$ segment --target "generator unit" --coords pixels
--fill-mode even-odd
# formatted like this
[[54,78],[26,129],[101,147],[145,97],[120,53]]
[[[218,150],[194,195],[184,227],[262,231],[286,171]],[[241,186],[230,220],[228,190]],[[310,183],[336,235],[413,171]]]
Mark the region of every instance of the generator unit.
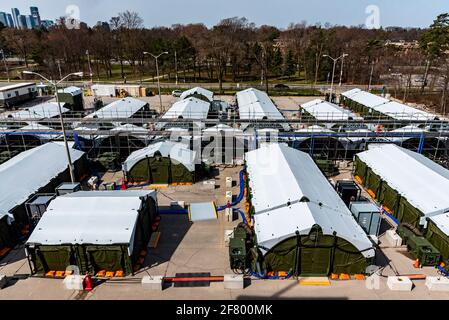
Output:
[[247,265],[247,254],[252,244],[251,237],[252,230],[248,226],[241,224],[236,228],[235,228],[232,236],[230,239],[229,244],[230,266],[232,270],[245,270]]
[[57,196],[61,196],[79,191],[81,190],[81,185],[78,183],[62,183],[61,185],[56,188],[56,192]]
[[336,183],[335,189],[346,205],[348,207],[349,207],[351,202],[355,202],[359,201],[361,193],[361,189],[360,188],[355,182],[347,180],[341,180]]
[[37,224],[46,210],[51,201],[56,197],[54,194],[37,194],[28,201],[25,205],[28,216],[30,222],[33,226],[37,225]]
[[382,221],[382,219],[379,208],[371,202],[351,202],[350,206],[350,210],[360,226],[361,226],[368,235],[373,235],[377,237],[379,233]]
[[403,239],[403,241],[407,246],[408,251],[417,259],[420,261],[420,266],[436,266],[440,262],[441,256],[440,252],[426,239],[419,232],[415,227],[405,224],[401,224],[397,230],[398,235]]

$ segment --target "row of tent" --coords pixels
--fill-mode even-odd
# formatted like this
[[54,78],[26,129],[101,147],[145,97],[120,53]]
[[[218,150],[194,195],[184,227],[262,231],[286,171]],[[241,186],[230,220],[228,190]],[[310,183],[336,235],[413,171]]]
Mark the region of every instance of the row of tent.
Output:
[[428,239],[441,253],[445,262],[449,259],[449,171],[422,155],[394,145],[372,145],[369,150],[355,155],[355,179],[359,181],[377,201],[401,223],[406,223],[425,231],[425,235]]

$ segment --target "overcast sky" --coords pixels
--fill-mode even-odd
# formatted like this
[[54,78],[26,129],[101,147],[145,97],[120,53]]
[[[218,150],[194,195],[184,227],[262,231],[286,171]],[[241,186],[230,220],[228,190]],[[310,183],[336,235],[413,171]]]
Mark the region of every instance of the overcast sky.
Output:
[[380,24],[383,26],[428,27],[437,15],[444,12],[449,12],[448,0],[156,0],[36,0],[32,1],[24,0],[1,0],[0,5],[0,11],[11,12],[11,7],[17,7],[24,14],[29,14],[29,6],[38,6],[43,19],[53,19],[65,15],[66,7],[73,4],[79,7],[81,20],[93,25],[98,21],[108,21],[111,17],[124,10],[137,11],[144,20],[145,26],[170,26],[177,23],[185,24],[202,22],[209,26],[213,25],[222,19],[235,16],[244,17],[257,25],[268,24],[283,28],[287,27],[291,22],[300,22],[304,20],[311,24],[319,22],[341,25],[364,25],[368,15],[365,11],[368,5],[377,5],[380,10]]

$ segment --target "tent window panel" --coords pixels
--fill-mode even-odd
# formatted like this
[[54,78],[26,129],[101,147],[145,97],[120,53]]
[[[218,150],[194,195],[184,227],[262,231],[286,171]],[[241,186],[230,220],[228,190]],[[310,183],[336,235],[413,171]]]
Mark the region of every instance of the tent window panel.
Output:
[[296,259],[296,237],[288,240],[281,243],[272,249],[265,257],[264,262],[268,273],[269,272],[273,271],[276,272],[283,271],[288,272],[293,271]]
[[301,248],[301,268],[300,272],[302,276],[326,276],[330,274],[330,266],[331,254],[332,248],[318,248]]
[[88,247],[86,249],[90,259],[91,267],[94,269],[95,273],[103,270],[108,271],[117,271],[124,270],[125,263],[123,254],[120,247],[115,247],[114,249],[110,249],[99,247]]
[[367,265],[367,261],[365,257],[359,252],[355,246],[343,239],[339,238],[337,247],[335,250],[333,268],[333,272],[338,274],[341,273],[355,274],[360,273],[364,273],[366,269]]
[[382,181],[379,176],[374,173],[370,167],[368,170],[365,184],[367,189],[372,192],[375,197],[378,197],[378,194]]
[[363,183],[365,180],[367,168],[366,164],[362,161],[360,159],[356,158],[355,167],[355,176],[358,176],[361,180]]
[[41,269],[45,272],[52,271],[64,271],[70,265],[75,265],[76,263],[73,255],[71,251],[70,247],[41,247],[36,250],[36,259],[39,260],[37,264],[42,268],[37,269]]
[[379,196],[379,200],[382,205],[387,207],[396,217],[397,215],[397,208],[399,201],[400,197],[398,193],[385,182],[383,182],[381,188],[380,194]]
[[398,216],[398,220],[403,223],[408,223],[412,225],[417,227],[421,218],[423,215],[420,211],[413,207],[405,198],[401,198],[399,205]]

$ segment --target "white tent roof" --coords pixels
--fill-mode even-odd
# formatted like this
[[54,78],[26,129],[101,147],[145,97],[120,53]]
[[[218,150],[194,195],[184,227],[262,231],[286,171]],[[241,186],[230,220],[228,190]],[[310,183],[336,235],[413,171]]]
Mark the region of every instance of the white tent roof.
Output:
[[[256,89],[252,88],[245,90],[237,93],[237,100],[239,108],[240,118],[243,120],[261,120],[265,119],[272,120],[284,120],[284,117],[266,93]],[[286,131],[290,130],[289,124],[283,123],[282,126]],[[242,128],[244,126],[248,126],[248,124],[242,124]]]
[[181,163],[191,172],[195,171],[195,165],[194,160],[197,153],[191,150],[184,144],[180,143],[176,143],[169,141],[165,141],[152,144],[145,148],[134,152],[127,158],[123,165],[123,169],[125,172],[130,170],[139,162],[147,157],[152,157],[156,152],[160,152],[163,157],[167,157],[170,155],[171,160],[177,161]]
[[394,119],[401,120],[435,120],[436,116],[418,109],[409,106],[395,101],[390,101],[390,102],[383,104],[373,108],[376,111],[380,112],[389,116]]
[[306,128],[295,130],[295,132],[300,133],[335,133],[335,132],[327,128],[322,127],[317,125],[313,125]]
[[[12,118],[19,120],[22,119],[27,119],[42,120],[46,118],[51,118],[59,116],[59,110],[57,102],[47,102],[30,107],[11,114],[7,117]],[[71,110],[63,107],[66,104],[61,102],[61,109],[62,113],[65,113]]]
[[219,134],[222,131],[229,133],[231,132],[235,134],[243,134],[243,131],[239,129],[233,128],[227,125],[223,124],[219,124],[217,125],[203,130],[203,133],[211,135]]
[[45,126],[33,122],[26,126],[21,128],[20,131],[23,132],[27,132],[36,133],[35,136],[42,140],[47,140],[56,139],[60,137],[61,137],[61,135],[53,132],[56,131],[52,128]]
[[192,95],[199,94],[200,94],[204,96],[211,102],[214,100],[214,94],[213,92],[200,87],[196,87],[182,93],[180,99],[183,100]]
[[432,120],[436,118],[436,116],[432,114],[426,112],[401,103],[384,98],[359,89],[355,89],[342,93],[342,96],[346,97],[360,104],[372,109],[376,111],[384,114],[394,119],[401,120]]
[[[48,184],[55,177],[68,168],[65,147],[61,144],[51,142],[23,152],[4,163],[0,165],[0,216],[6,214],[18,205],[24,203],[27,199],[41,188]],[[84,152],[73,149],[69,149],[73,162],[81,158]]]
[[[331,235],[336,231],[338,236],[351,243],[367,257],[374,257],[374,250],[366,250],[372,248],[372,244],[363,230],[357,223],[348,209],[308,154],[281,144],[265,144],[260,148],[246,154],[247,168],[249,175],[253,198],[252,203],[255,208],[254,226],[259,244],[265,248],[269,249],[286,239],[293,237],[298,230],[302,235],[308,235],[315,224],[319,225],[322,229],[324,234]],[[305,196],[310,202],[301,201]]]
[[210,103],[204,101],[194,97],[191,97],[184,100],[179,101],[173,104],[171,108],[161,117],[164,119],[178,119],[181,117],[185,119],[207,119],[210,107]]
[[341,107],[337,105],[320,99],[315,100],[311,101],[300,106],[315,118],[319,120],[341,120],[358,119],[362,119],[357,116],[352,112]]
[[95,117],[103,119],[131,118],[131,117],[145,106],[147,102],[137,99],[131,97],[127,97],[113,102],[109,104],[101,109],[87,116],[86,118],[93,118]]
[[111,245],[116,244],[129,244],[129,253],[132,253],[132,248],[138,212],[142,205],[142,198],[153,197],[156,201],[156,191],[151,190],[147,191],[104,191],[78,192],[59,197],[52,201],[30,237],[27,243],[32,244],[50,245],[75,244]]
[[[359,159],[367,164],[372,170],[400,194],[407,199],[408,202],[427,216],[431,216],[449,211],[449,198],[448,194],[449,186],[449,170],[446,169],[420,154],[405,149],[392,144],[380,144],[369,150],[358,154]],[[421,224],[426,224],[422,220]]]
[[342,96],[346,97],[360,104],[370,108],[373,108],[386,103],[390,102],[389,100],[362,90],[358,89],[355,89],[342,93]]

